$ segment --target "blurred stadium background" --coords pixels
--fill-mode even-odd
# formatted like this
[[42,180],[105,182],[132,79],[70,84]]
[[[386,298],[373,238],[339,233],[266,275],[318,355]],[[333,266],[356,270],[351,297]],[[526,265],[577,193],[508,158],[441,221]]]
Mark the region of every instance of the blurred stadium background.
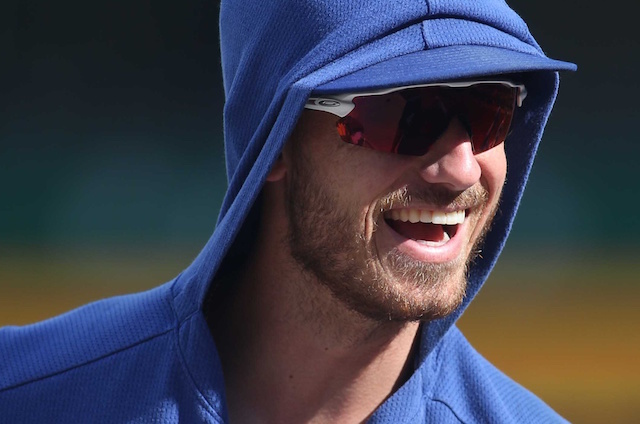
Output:
[[[217,1],[189,0],[180,3],[132,0],[125,6],[112,2],[11,0],[5,2],[0,35],[0,225],[0,325],[20,325],[44,319],[98,298],[147,289],[172,278],[191,261],[211,233],[225,184],[221,121],[223,97],[217,40]],[[480,352],[575,423],[627,423],[640,421],[640,298],[638,254],[640,250],[639,192],[636,180],[640,144],[635,126],[639,122],[637,66],[640,41],[629,2],[609,1],[608,10],[590,3],[512,0],[510,4],[529,22],[530,29],[550,56],[579,63],[577,74],[564,74],[559,98],[546,133],[520,213],[507,248],[489,282],[459,324]]]

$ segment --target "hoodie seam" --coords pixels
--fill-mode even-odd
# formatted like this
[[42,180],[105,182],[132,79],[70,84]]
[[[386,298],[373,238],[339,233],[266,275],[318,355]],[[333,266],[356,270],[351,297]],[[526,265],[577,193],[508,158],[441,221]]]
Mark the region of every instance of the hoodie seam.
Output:
[[431,397],[427,398],[433,402],[441,404],[445,406],[455,417],[461,424],[465,424],[468,422],[461,418],[459,414],[457,414],[455,410],[448,403],[443,400]]
[[[428,0],[424,0],[427,11],[424,15],[410,19],[403,23],[388,29],[372,38],[363,41],[342,52],[334,57],[327,59],[326,62],[319,64],[316,68],[309,70],[303,75],[295,75],[293,79],[295,81],[299,81],[332,63],[342,59],[352,54],[362,48],[376,41],[418,24],[424,25],[424,21],[428,18],[428,11],[430,8],[427,3]],[[351,73],[356,72],[361,69],[357,69],[345,74],[337,75],[328,80],[323,82],[321,85],[333,81]],[[423,43],[427,48],[424,37],[424,31],[421,31],[421,36]],[[285,85],[285,81],[289,81],[291,78],[283,78],[280,83]]]
[[209,415],[223,423],[224,421],[223,417],[219,414],[214,405],[210,403],[201,391],[195,381],[186,361],[180,341],[180,329],[184,322],[183,322],[177,327],[175,343],[180,365],[183,373],[186,379],[189,383],[196,394],[199,401],[206,409]]
[[[461,16],[449,13],[443,13],[437,14],[428,17],[422,21],[421,25],[423,29],[422,34],[427,49],[431,48],[426,39],[426,23],[436,20],[443,20],[448,19],[465,21],[471,23],[480,25],[491,28],[517,40],[522,43],[534,49],[539,53],[544,53],[535,44],[531,44],[531,41],[521,37],[521,34],[515,34],[506,30],[490,22],[485,21],[481,19],[469,17],[461,17]],[[462,44],[451,44],[454,45],[490,45],[485,43],[468,43],[466,42]],[[521,50],[517,50],[507,46],[499,46],[499,48],[525,53]]]
[[[421,23],[421,35],[423,42],[424,50],[428,50],[430,48],[426,36],[425,31],[426,33],[426,28],[425,24],[427,20],[428,19],[424,19]],[[431,8],[429,2],[429,0],[424,0],[424,2],[426,10],[426,16],[429,16],[431,12]]]
[[143,344],[158,337],[164,336],[174,330],[173,325],[172,327],[161,332],[153,335],[121,348],[119,348],[110,352],[97,357],[63,369],[58,371],[54,372],[35,378],[8,386],[0,389],[0,392],[7,392],[27,385],[32,384],[67,373],[71,371],[103,360],[109,357],[114,356]]
[[179,319],[177,311],[174,304],[177,295],[174,291],[172,286],[172,294],[171,309],[174,315],[175,321],[175,338],[174,342],[176,346],[176,351],[182,372],[185,378],[189,383],[196,394],[199,402],[205,407],[208,414],[221,422],[224,422],[224,418],[218,413],[214,405],[210,403],[201,391],[191,373],[180,342],[180,332],[183,325],[199,312],[199,309],[197,308],[186,316],[181,320]]
[[[440,339],[434,349],[436,367],[434,371],[434,377],[433,382],[438,380],[437,376],[440,374],[445,361],[440,359],[443,354],[446,341],[445,339],[450,331],[454,331],[458,330],[454,322]],[[425,400],[430,400],[433,402],[439,403],[443,405],[457,418],[459,422],[465,424],[466,422],[454,409],[449,403],[437,397],[433,384],[428,392],[425,393]]]

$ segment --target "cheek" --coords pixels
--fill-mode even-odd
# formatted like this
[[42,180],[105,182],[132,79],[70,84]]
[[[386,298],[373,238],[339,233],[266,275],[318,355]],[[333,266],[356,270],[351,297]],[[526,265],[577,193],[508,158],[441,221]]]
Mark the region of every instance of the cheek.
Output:
[[343,203],[359,204],[364,207],[368,203],[372,202],[382,195],[388,194],[388,189],[400,176],[406,167],[408,160],[397,155],[390,155],[378,152],[362,147],[347,144],[340,140],[335,126],[336,120],[335,116],[323,112],[305,111],[296,129],[301,143],[299,148],[307,163],[308,167],[313,168],[315,177],[329,190],[335,193],[338,199]]
[[371,205],[377,202],[381,196],[385,196],[396,186],[396,182],[406,173],[406,167],[401,164],[403,157],[374,151],[366,148],[340,143],[335,145],[331,155],[332,159],[323,168],[331,176],[330,181],[331,188],[339,193],[342,201],[359,206],[363,212]]

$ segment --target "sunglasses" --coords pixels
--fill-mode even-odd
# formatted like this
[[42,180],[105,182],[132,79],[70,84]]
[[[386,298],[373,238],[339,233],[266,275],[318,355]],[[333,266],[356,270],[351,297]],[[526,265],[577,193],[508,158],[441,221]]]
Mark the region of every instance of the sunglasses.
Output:
[[328,112],[339,117],[336,125],[339,136],[346,143],[366,147],[381,152],[419,156],[424,155],[446,130],[453,118],[457,118],[469,135],[474,154],[482,153],[502,143],[507,136],[516,106],[521,106],[527,94],[525,86],[505,81],[469,81],[418,85],[391,88],[362,93],[339,94],[309,98],[305,106],[306,109]]

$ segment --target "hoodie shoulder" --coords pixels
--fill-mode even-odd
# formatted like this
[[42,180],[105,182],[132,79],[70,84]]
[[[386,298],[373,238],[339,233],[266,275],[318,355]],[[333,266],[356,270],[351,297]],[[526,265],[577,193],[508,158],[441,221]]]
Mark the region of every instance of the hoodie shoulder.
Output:
[[453,327],[435,353],[439,360],[437,383],[432,388],[432,400],[445,405],[462,422],[521,423],[566,423],[567,421],[559,415],[539,398],[504,374],[478,353],[465,338],[457,327]]
[[182,343],[207,336],[198,316],[187,317],[183,322],[178,322],[174,313],[171,282],[147,292],[116,297],[92,303],[52,319],[24,327],[8,327],[0,329],[0,406],[3,418],[13,423],[44,422],[222,422],[220,415],[194,383],[193,373],[188,370],[189,355],[185,355]]
[[59,316],[37,323],[21,327],[11,326],[0,329],[0,352],[3,360],[0,364],[0,390],[5,390],[49,377],[103,358],[165,333],[175,326],[173,314],[168,296],[170,292],[165,285],[148,292],[110,298],[91,303]]

